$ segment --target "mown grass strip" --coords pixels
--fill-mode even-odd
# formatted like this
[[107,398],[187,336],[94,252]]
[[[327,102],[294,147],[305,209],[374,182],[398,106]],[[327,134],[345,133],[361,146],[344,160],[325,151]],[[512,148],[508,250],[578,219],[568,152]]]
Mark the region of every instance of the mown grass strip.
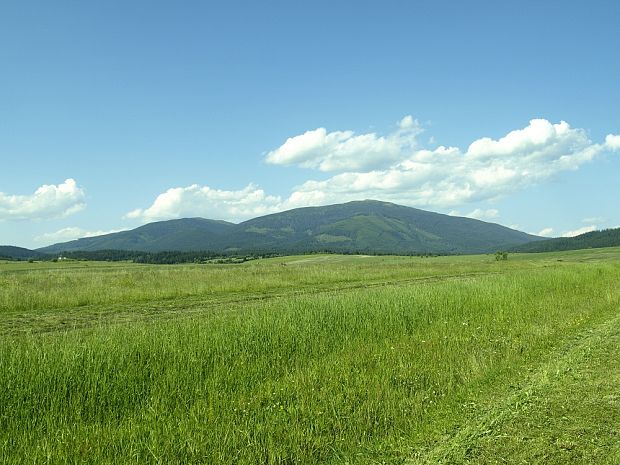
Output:
[[12,335],[26,333],[41,333],[82,329],[95,326],[130,323],[137,321],[142,321],[188,317],[199,313],[219,311],[232,311],[236,308],[252,303],[314,295],[341,293],[384,287],[398,287],[414,285],[422,285],[435,282],[473,279],[479,277],[500,274],[499,270],[494,272],[483,272],[395,279],[390,281],[362,282],[332,284],[309,287],[299,290],[293,289],[264,292],[260,294],[228,295],[213,297],[191,297],[144,302],[103,305],[92,305],[62,310],[56,309],[25,312],[7,312],[0,319],[0,335]]
[[576,334],[547,356],[547,360],[516,385],[510,386],[503,395],[497,393],[491,398],[483,399],[477,406],[480,414],[471,418],[450,438],[445,438],[430,450],[417,452],[406,464],[447,463],[529,463],[538,462],[563,464],[568,463],[620,463],[620,397],[617,390],[620,379],[620,366],[617,362],[620,355],[620,316],[616,315]]

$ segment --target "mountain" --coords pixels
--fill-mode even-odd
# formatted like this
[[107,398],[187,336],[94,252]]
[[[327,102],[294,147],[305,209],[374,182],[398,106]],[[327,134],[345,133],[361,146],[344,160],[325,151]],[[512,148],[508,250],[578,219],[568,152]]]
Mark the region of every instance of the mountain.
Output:
[[261,217],[240,223],[227,239],[226,246],[244,249],[253,246],[262,250],[280,249],[285,245],[291,250],[306,251],[322,250],[341,251],[365,251],[391,253],[427,252],[432,253],[486,253],[536,239],[536,237],[498,225],[467,218],[455,217],[378,201],[360,201],[322,207],[307,207]]
[[165,221],[145,225],[134,230],[94,237],[53,245],[38,250],[47,253],[82,250],[88,251],[110,249],[147,251],[180,250],[206,250],[218,252],[306,252],[315,251],[401,253],[488,253],[533,241],[541,238],[499,225],[468,218],[450,216],[384,202],[367,200],[327,206],[301,208],[264,216],[237,224],[196,218]]
[[180,219],[150,223],[132,230],[79,239],[42,248],[37,250],[44,253],[54,253],[76,251],[117,250],[153,251],[176,250],[182,251],[193,250],[208,250],[228,232],[235,224],[224,221],[195,218]]
[[528,243],[513,247],[512,250],[516,252],[547,252],[573,250],[591,248],[598,248],[620,246],[620,228],[617,228],[585,233],[574,237],[563,237],[544,240]]
[[46,255],[43,253],[24,248],[12,246],[0,246],[0,259],[19,260],[24,260],[40,258],[46,258]]

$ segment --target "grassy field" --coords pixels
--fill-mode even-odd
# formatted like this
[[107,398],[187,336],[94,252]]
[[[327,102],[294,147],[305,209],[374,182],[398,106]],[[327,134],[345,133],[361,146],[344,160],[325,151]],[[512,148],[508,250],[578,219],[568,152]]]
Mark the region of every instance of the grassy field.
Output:
[[620,248],[513,256],[497,262],[493,256],[433,257],[302,256],[253,261],[240,265],[161,266],[94,262],[0,263],[0,463],[272,464],[513,463],[620,463]]

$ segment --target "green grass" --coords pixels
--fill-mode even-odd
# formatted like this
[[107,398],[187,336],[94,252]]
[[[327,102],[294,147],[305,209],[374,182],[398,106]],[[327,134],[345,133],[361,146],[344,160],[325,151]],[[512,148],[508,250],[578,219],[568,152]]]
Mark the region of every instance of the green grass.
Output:
[[591,328],[554,352],[548,361],[512,387],[512,392],[499,403],[493,398],[475,407],[483,411],[456,434],[424,455],[422,462],[483,463],[511,462],[516,463],[620,463],[620,397],[617,390],[620,380],[620,367],[617,362],[620,355],[620,317],[615,317]]
[[0,463],[463,463],[617,463],[620,410],[616,389],[620,376],[618,363],[620,335],[620,248],[557,254],[511,255],[507,262],[496,262],[493,256],[420,258],[404,257],[304,256],[248,262],[242,265],[162,266],[78,262],[0,264]]

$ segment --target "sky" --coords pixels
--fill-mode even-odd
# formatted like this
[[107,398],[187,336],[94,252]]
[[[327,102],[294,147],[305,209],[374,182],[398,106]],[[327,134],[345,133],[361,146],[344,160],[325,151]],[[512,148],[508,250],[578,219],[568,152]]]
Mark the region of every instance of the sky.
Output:
[[452,215],[468,216],[547,236],[573,235],[585,231],[620,226],[620,27],[620,1],[325,1],[302,2],[114,1],[106,2],[2,0],[0,4],[0,243],[35,248],[80,237],[133,228],[151,221],[197,216],[236,222],[285,209],[366,199],[382,200]]

